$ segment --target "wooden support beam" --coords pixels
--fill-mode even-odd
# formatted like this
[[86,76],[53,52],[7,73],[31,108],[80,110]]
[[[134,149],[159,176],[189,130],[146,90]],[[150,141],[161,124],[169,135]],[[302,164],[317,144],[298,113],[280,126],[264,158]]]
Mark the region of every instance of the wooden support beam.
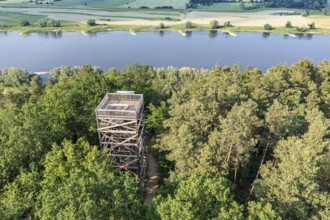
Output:
[[95,111],[96,114],[97,128],[99,138],[99,142],[102,149],[107,151],[108,157],[112,158],[110,161],[110,165],[116,169],[128,172],[134,176],[139,177],[142,183],[142,178],[144,179],[146,167],[146,149],[144,145],[144,117],[143,110],[144,104],[143,99],[143,95],[131,95],[127,96],[127,94],[112,94],[108,93],[104,98]]
[[113,157],[128,158],[139,158],[139,156],[137,155],[131,155],[117,154],[109,154],[107,155]]
[[131,131],[117,130],[105,130],[101,128],[97,130],[99,131],[97,132],[104,133],[112,133],[127,134],[136,134],[136,131]]

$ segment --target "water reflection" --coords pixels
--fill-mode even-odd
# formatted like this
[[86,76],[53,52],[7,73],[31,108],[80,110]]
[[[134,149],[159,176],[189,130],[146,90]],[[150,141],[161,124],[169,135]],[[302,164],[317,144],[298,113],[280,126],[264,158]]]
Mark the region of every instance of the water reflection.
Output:
[[313,38],[313,34],[307,34],[306,37],[309,41],[310,40]]
[[262,35],[263,38],[266,39],[270,36],[270,33],[266,32],[263,32]]
[[187,38],[190,38],[192,35],[192,31],[185,31],[185,34]]
[[[62,38],[62,32],[58,31],[60,32],[53,31],[55,32],[39,32],[37,33],[39,37],[47,39],[50,38],[54,39],[58,39]],[[30,36],[30,34],[25,35],[28,36]]]
[[218,31],[211,30],[210,32],[209,30],[209,38],[216,38],[218,34]]
[[296,36],[300,39],[302,39],[304,36],[305,35],[301,33],[297,33]]
[[299,33],[295,35],[300,39],[312,40],[313,36],[313,34],[307,34]]
[[[279,63],[286,63],[291,64],[303,57],[312,59],[316,62],[330,58],[329,50],[330,46],[330,35],[310,35],[306,34],[299,37],[292,34],[286,36],[278,34],[245,33],[241,32],[234,38],[234,33],[230,34],[220,33],[216,31],[202,32],[195,32],[193,38],[191,32],[180,33],[176,32],[139,32],[137,37],[132,37],[125,31],[114,31],[112,32],[101,32],[85,36],[80,33],[61,32],[33,33],[23,36],[9,32],[0,32],[0,69],[10,66],[14,66],[34,71],[46,71],[61,65],[82,65],[88,63],[107,69],[113,67],[122,68],[131,63],[149,64],[157,67],[174,65],[178,67],[189,66],[196,68],[211,68],[217,63],[221,65],[230,65],[240,62],[244,67],[248,64],[264,71],[268,68]],[[58,40],[50,40],[45,38],[62,38]],[[254,55],[250,56],[252,50]]]
[[6,31],[0,31],[0,36],[2,36],[6,37],[8,34],[8,32]]
[[97,32],[92,32],[88,33],[88,36],[91,37],[97,37]]

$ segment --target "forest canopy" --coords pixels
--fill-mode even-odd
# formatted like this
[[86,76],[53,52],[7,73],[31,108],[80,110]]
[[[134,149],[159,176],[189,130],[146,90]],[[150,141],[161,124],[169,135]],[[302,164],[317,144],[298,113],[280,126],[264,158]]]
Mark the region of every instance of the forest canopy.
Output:
[[[198,70],[187,67],[179,69],[174,67],[154,68],[149,65],[134,64],[120,70],[112,68],[106,71],[89,65],[76,67],[62,66],[52,70],[50,79],[45,83],[39,77],[27,71],[14,68],[5,69],[0,72],[0,219],[250,219],[328,219],[330,215],[330,118],[330,63],[327,59],[316,65],[310,60],[302,59],[291,66],[278,64],[263,74],[259,69],[248,67],[242,70],[239,65],[214,67],[210,70]],[[95,117],[95,108],[107,92],[114,92],[118,90],[129,90],[144,94],[147,132],[151,139],[148,148],[157,152],[161,168],[161,184],[150,208],[143,204],[143,189],[138,187],[138,181],[116,172],[108,166],[108,158],[98,147]]]

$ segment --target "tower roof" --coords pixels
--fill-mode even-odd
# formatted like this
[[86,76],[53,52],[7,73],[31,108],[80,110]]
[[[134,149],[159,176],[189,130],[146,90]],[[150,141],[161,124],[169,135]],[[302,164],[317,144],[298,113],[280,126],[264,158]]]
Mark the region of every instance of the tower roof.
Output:
[[96,109],[96,114],[99,116],[103,116],[112,118],[137,118],[143,110],[143,94],[133,94],[132,92],[128,93],[122,92],[118,92],[120,93],[107,93],[99,105]]

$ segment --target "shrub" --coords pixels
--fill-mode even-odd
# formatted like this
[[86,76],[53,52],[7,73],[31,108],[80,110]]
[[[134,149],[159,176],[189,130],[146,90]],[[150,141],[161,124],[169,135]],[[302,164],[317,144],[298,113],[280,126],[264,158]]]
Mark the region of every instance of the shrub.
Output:
[[311,30],[316,28],[315,25],[315,23],[313,22],[308,24],[309,28],[310,30],[311,28]]
[[189,29],[193,28],[193,25],[191,21],[187,21],[185,25],[185,27]]
[[308,29],[304,27],[296,27],[296,30],[300,32],[306,32]]
[[8,28],[10,26],[6,24],[1,24],[0,22],[0,28]]
[[173,7],[171,6],[159,6],[155,7],[155,9],[173,9]]
[[54,19],[51,19],[47,20],[47,26],[50,27],[60,27],[61,25],[59,20]]
[[21,20],[23,21],[20,21],[19,25],[22,26],[30,26],[30,25],[29,21],[25,20]]
[[165,20],[170,21],[180,21],[180,19],[168,17],[165,17]]
[[274,15],[287,16],[297,15],[301,15],[301,13],[297,11],[293,11],[295,12],[280,12],[274,13]]
[[93,19],[88,19],[86,23],[87,23],[88,26],[95,26],[96,25],[96,21]]
[[226,27],[232,27],[233,26],[230,21],[226,21],[226,23],[225,21],[223,26]]
[[325,9],[323,12],[325,16],[330,16],[330,9]]
[[303,17],[306,17],[310,15],[310,11],[309,10],[305,10],[302,14]]
[[219,28],[219,22],[216,20],[214,20],[210,22],[210,25],[211,29],[215,29]]
[[287,21],[285,25],[286,28],[293,28],[292,23],[289,21]]
[[35,24],[35,26],[42,27],[60,27],[61,25],[59,20],[53,19],[42,19],[38,20]]
[[160,23],[159,26],[160,29],[164,29],[165,27],[164,23]]
[[264,29],[267,30],[272,30],[274,28],[269,24],[268,23],[264,25]]
[[47,27],[47,20],[43,19],[38,20],[35,24],[35,26],[42,27],[40,28]]

